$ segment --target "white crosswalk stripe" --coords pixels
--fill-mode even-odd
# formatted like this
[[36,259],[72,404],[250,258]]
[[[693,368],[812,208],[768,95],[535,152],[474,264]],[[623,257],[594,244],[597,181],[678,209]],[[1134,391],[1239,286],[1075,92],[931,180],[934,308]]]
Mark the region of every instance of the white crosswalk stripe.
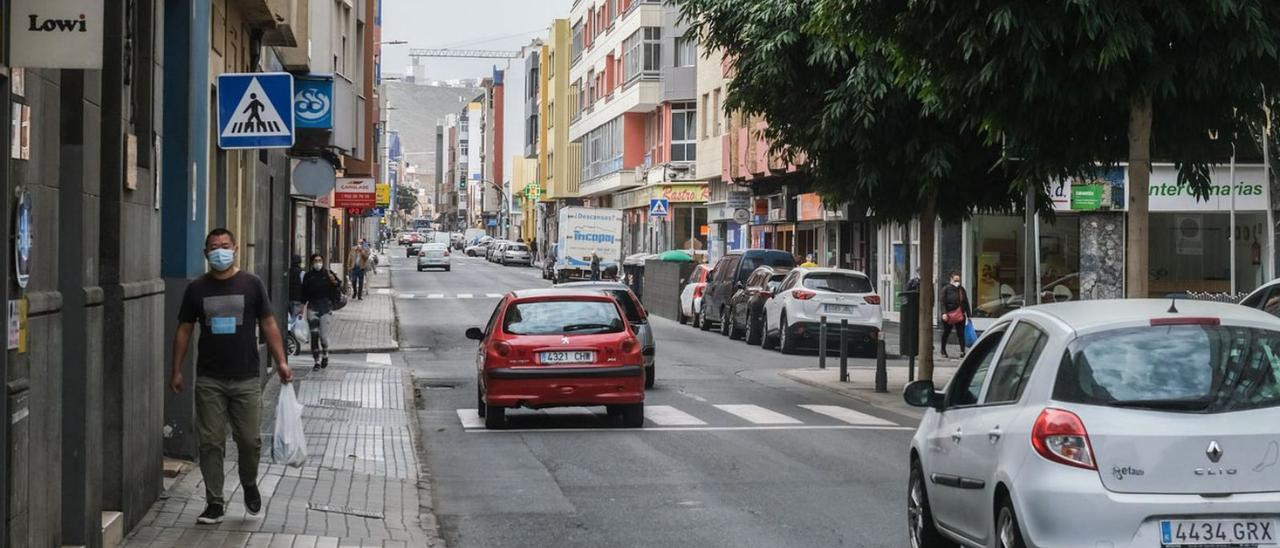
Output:
[[484,419],[479,416],[477,409],[458,409],[457,414],[464,428],[471,429],[484,427]]
[[388,366],[392,364],[391,355],[388,353],[369,353],[366,357],[366,363],[382,365],[386,365]]
[[674,407],[665,405],[647,405],[645,408],[645,418],[658,425],[665,426],[697,426],[704,425],[707,423],[699,419]]
[[828,405],[816,405],[802,404],[797,407],[800,407],[836,419],[849,424],[858,425],[889,426],[894,426],[893,422],[840,406]]
[[437,294],[431,294],[427,295],[428,300],[429,299],[440,299],[444,298],[444,294],[436,293]]
[[415,294],[409,293],[405,294],[400,294],[397,298],[404,299],[411,299],[415,298]]
[[756,405],[748,404],[724,404],[713,406],[721,410],[739,417],[754,424],[802,424],[802,422],[796,419],[783,414]]
[[503,296],[502,294],[494,293],[487,293],[486,296],[488,298],[502,298]]
[[461,293],[457,295],[458,300],[459,299],[470,299],[474,296],[473,295],[469,293]]

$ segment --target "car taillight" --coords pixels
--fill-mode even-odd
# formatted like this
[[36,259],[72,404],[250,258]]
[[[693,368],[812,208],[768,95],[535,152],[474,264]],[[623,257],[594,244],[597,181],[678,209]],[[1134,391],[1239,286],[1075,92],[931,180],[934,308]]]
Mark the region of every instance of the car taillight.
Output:
[[443,256],[447,257],[450,256],[450,252],[447,250],[445,250],[443,254]]
[[508,343],[504,342],[498,342],[494,344],[493,349],[497,355],[505,358],[511,355],[512,348]]
[[817,295],[816,292],[805,290],[797,290],[792,293],[792,297],[797,300],[809,300],[813,298]]
[[758,291],[758,295],[764,298],[772,298],[774,294],[770,291],[764,290]]
[[700,285],[694,288],[693,298],[697,299],[698,298],[702,297],[705,287],[706,286]]
[[878,295],[868,295],[863,297],[866,304],[874,305],[878,305],[882,302]]
[[1088,434],[1081,419],[1073,413],[1060,409],[1046,408],[1037,418],[1032,429],[1032,444],[1037,453],[1048,460],[1062,464],[1092,470],[1097,470]]
[[633,338],[628,338],[623,341],[620,346],[621,353],[626,354],[630,354],[635,352],[638,350],[639,344],[637,340]]

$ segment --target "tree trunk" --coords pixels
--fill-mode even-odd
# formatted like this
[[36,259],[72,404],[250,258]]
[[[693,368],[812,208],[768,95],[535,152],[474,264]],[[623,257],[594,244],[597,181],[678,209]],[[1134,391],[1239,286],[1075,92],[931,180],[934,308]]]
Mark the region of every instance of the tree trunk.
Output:
[[1128,202],[1125,275],[1126,283],[1126,295],[1130,298],[1147,298],[1149,294],[1148,280],[1149,260],[1149,189],[1151,169],[1151,133],[1153,118],[1152,98],[1149,93],[1132,99],[1129,117],[1128,137],[1129,141],[1128,190]]
[[932,380],[934,365],[932,344],[934,308],[936,282],[934,254],[936,217],[936,204],[934,195],[930,195],[926,200],[919,216],[920,244],[919,272],[920,290],[918,309],[918,353],[920,364],[918,380]]

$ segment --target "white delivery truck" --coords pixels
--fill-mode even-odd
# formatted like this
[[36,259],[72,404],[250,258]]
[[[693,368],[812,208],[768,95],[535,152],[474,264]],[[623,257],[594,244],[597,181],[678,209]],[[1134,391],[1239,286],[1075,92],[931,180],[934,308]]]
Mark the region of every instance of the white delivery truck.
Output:
[[593,252],[600,257],[602,274],[610,266],[621,269],[622,211],[615,209],[575,207],[565,207],[559,211],[559,238],[557,242],[555,269],[555,281],[566,281],[574,279],[590,279],[590,261]]

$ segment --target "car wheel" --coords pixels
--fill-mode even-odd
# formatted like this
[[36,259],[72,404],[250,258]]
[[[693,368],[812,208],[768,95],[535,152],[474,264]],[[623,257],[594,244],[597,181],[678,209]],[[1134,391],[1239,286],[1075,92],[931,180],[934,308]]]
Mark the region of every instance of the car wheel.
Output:
[[762,330],[758,320],[748,313],[746,323],[747,323],[745,341],[749,345],[758,345],[761,341],[761,332]]
[[300,343],[296,337],[289,333],[287,337],[286,348],[287,355],[293,356],[299,354],[301,347]]
[[699,316],[700,321],[698,322],[698,326],[700,330],[705,331],[710,331],[710,323],[707,318],[706,314],[705,305],[704,305]]
[[446,266],[444,269],[444,271],[448,272],[451,271],[451,267],[450,266]]
[[505,415],[505,408],[497,406],[486,405],[484,416],[486,429],[494,430],[503,428],[506,424]]
[[908,491],[907,509],[910,547],[912,548],[954,547],[955,544],[945,539],[937,529],[933,519],[927,493],[927,488],[923,473],[918,462],[913,462],[911,468]]
[[780,318],[779,337],[779,350],[785,354],[792,354],[795,350],[795,341],[793,337],[788,334],[789,330],[785,315],[784,313]]
[[651,389],[654,387],[656,378],[655,375],[655,366],[650,365],[645,368],[645,389]]
[[607,415],[610,417],[618,417],[622,415],[623,411],[622,406],[616,405],[608,405],[606,407]]
[[622,407],[622,418],[623,426],[629,428],[639,428],[643,426],[644,420],[644,404],[637,404],[627,405]]
[[1001,502],[996,519],[996,530],[997,548],[1021,548],[1025,547],[1015,512],[1007,494]]
[[729,309],[723,309],[720,318],[719,330],[722,335],[729,336],[731,332],[730,325],[731,325]]
[[684,313],[682,306],[680,312],[678,315],[678,320],[679,324],[684,325],[688,323],[688,317]]
[[478,381],[477,383],[477,388],[476,392],[477,396],[477,412],[479,416],[483,418],[486,417],[486,406]]
[[767,322],[767,316],[763,322],[762,320],[762,328],[761,349],[770,350],[776,348],[776,339],[770,335]]
[[691,324],[693,328],[697,329],[701,329],[701,320],[699,311],[696,309],[694,309],[691,320]]
[[736,309],[731,308],[728,317],[729,326],[727,330],[728,332],[728,337],[732,340],[738,340],[744,338],[744,330],[739,327],[736,322]]

